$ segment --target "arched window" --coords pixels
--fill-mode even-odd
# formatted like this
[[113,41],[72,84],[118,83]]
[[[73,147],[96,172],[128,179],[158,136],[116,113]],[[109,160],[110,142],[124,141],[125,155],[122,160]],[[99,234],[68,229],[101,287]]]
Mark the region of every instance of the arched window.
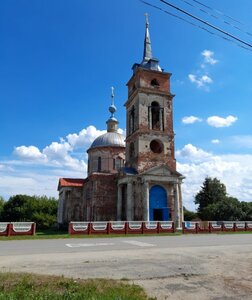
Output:
[[129,132],[132,133],[135,131],[135,108],[133,105],[130,111],[130,115],[129,126]]
[[151,126],[152,124],[151,128],[155,130],[160,130],[160,108],[159,104],[155,101],[151,103],[151,123],[152,121]]
[[101,157],[98,157],[98,166],[97,171],[100,172],[101,172]]
[[135,149],[134,144],[132,141],[130,144],[129,150],[129,154],[130,158],[133,158],[135,154]]

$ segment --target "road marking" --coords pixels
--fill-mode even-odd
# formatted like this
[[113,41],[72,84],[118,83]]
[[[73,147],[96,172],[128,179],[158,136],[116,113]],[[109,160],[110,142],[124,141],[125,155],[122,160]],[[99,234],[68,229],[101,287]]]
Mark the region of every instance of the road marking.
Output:
[[146,243],[138,241],[133,240],[129,240],[127,241],[122,241],[125,243],[141,247],[151,247],[156,246],[156,245],[148,243]]
[[66,244],[66,246],[71,248],[86,247],[90,247],[103,246],[107,246],[114,245],[114,243],[84,243],[86,244],[82,243],[77,243],[79,244]]

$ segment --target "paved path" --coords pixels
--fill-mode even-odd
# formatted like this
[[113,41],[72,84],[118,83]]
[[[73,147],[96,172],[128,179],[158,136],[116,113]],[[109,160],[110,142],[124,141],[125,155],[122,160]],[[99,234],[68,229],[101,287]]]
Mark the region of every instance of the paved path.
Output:
[[251,299],[252,291],[252,234],[222,235],[205,235],[163,236],[108,238],[100,238],[41,240],[0,241],[0,271],[13,271],[34,272],[44,274],[50,274],[63,275],[76,278],[113,278],[117,279],[126,278],[144,286],[150,295],[156,296],[161,299]]

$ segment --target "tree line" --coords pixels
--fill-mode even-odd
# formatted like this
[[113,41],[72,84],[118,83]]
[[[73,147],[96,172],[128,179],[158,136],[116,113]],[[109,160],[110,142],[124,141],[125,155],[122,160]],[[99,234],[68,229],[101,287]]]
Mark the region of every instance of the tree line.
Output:
[[[198,219],[212,221],[252,221],[252,202],[241,202],[236,198],[228,195],[225,185],[216,178],[206,177],[199,192],[196,194],[194,202],[198,207],[195,213],[184,208],[184,219],[187,221]],[[57,217],[57,210],[58,202],[54,197],[19,195],[11,196],[8,201],[4,201],[3,197],[0,196],[0,222],[30,221],[36,223],[38,229],[48,229],[53,227],[56,225]]]
[[199,219],[209,221],[252,221],[252,202],[248,202],[240,201],[236,198],[231,196],[227,194],[226,186],[222,183],[216,178],[206,177],[200,190],[196,195],[194,202],[197,206],[198,204],[197,212],[192,212],[185,209],[184,218],[188,221],[199,218]]
[[8,201],[4,201],[3,197],[0,197],[0,222],[23,222],[28,221],[35,222],[38,229],[48,229],[53,227],[56,225],[57,215],[57,210],[58,202],[54,197],[39,196],[16,195],[11,197],[10,197]]

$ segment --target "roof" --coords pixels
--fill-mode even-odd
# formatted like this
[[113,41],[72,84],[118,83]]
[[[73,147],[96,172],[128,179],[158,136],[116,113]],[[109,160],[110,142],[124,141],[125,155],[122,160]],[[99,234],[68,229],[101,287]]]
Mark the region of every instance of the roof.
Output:
[[58,190],[62,187],[83,187],[85,182],[86,182],[86,179],[70,178],[61,178],[59,179]]
[[96,138],[93,142],[90,148],[91,149],[99,147],[125,147],[124,136],[117,132],[108,132]]

